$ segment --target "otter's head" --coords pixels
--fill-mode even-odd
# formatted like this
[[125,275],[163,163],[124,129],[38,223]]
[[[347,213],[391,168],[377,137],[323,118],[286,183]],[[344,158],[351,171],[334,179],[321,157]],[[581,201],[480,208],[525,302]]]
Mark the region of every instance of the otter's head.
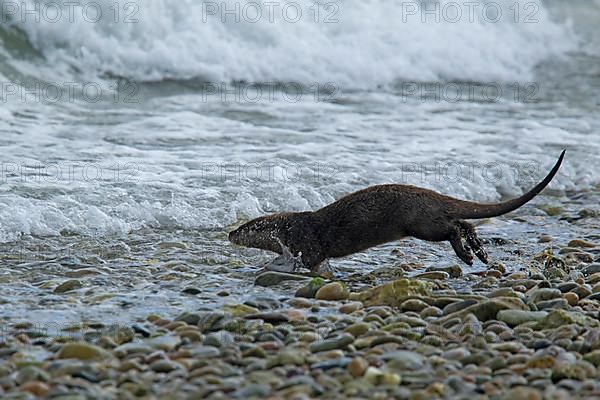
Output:
[[229,233],[229,241],[235,244],[247,247],[256,248],[281,253],[282,251],[281,241],[283,236],[282,234],[289,225],[289,214],[275,214],[257,218],[248,222],[237,229]]

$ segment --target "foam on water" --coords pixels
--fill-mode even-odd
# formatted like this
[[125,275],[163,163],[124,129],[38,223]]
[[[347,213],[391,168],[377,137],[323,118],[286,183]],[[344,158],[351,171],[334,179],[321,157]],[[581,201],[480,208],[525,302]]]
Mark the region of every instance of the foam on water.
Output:
[[[487,117],[482,115],[474,121],[461,121],[464,112],[456,111],[431,118],[444,105],[396,104],[397,96],[380,94],[372,109],[358,103],[353,112],[344,111],[346,107],[329,105],[328,118],[314,118],[322,106],[308,101],[280,116],[284,129],[276,121],[266,126],[207,116],[190,111],[196,107],[192,101],[184,111],[160,111],[158,104],[170,108],[169,102],[181,104],[181,99],[157,99],[145,116],[114,125],[84,124],[76,120],[59,129],[43,117],[20,128],[21,134],[8,136],[3,168],[16,163],[22,167],[18,174],[4,174],[0,204],[0,242],[12,241],[23,235],[46,236],[68,235],[101,236],[124,235],[142,228],[165,230],[220,230],[242,218],[252,218],[269,212],[317,209],[350,192],[373,184],[394,182],[418,185],[462,198],[490,202],[518,195],[533,186],[557,159],[561,144],[571,142],[565,164],[552,184],[554,190],[586,188],[597,182],[598,160],[584,155],[598,146],[593,143],[578,145],[592,127],[583,125],[576,129],[550,129],[524,115],[496,122],[497,135],[485,135]],[[118,180],[110,169],[115,163],[135,165],[134,174],[121,175]],[[275,118],[281,106],[268,104],[262,110]],[[515,166],[533,167],[533,173],[515,175]],[[395,116],[403,106],[405,114],[414,116],[411,122]],[[57,182],[53,165],[60,165],[64,174]],[[48,166],[42,170],[51,176],[37,176],[34,166]],[[509,143],[520,141],[521,152],[515,153]],[[261,167],[261,176],[253,168],[239,170],[236,165]],[[87,176],[80,173],[86,163],[92,166]],[[95,168],[100,166],[106,174],[96,178]],[[558,117],[553,125],[567,124],[568,120]],[[71,166],[76,166],[74,175],[65,175]],[[298,130],[311,129],[310,138]],[[484,172],[487,162],[492,166],[489,173]],[[334,127],[346,127],[338,133]]]
[[[404,99],[395,91],[397,80],[438,81],[450,80],[523,82],[535,78],[541,61],[556,60],[578,46],[568,21],[551,19],[544,1],[531,24],[511,22],[513,0],[499,1],[507,17],[494,25],[482,19],[422,23],[419,15],[408,16],[403,23],[400,3],[388,0],[359,2],[339,1],[338,23],[315,23],[310,13],[296,23],[288,23],[279,14],[274,21],[221,23],[218,14],[203,22],[202,5],[194,1],[140,0],[136,24],[112,23],[112,0],[101,0],[105,17],[96,24],[83,20],[77,8],[75,23],[63,18],[56,23],[13,20],[33,46],[22,57],[0,45],[0,79],[11,78],[14,72],[44,80],[103,80],[108,73],[155,83],[159,95],[141,99],[139,104],[64,102],[53,104],[15,101],[0,106],[0,143],[3,147],[0,193],[0,242],[9,242],[24,235],[45,236],[71,235],[98,236],[123,235],[142,228],[173,230],[222,230],[228,225],[269,212],[317,209],[350,192],[372,184],[396,182],[418,185],[458,197],[480,201],[497,201],[528,189],[547,171],[563,148],[568,146],[567,160],[551,188],[583,190],[599,183],[599,142],[589,136],[598,133],[600,123],[588,110],[590,101],[575,90],[576,105],[562,97],[542,96],[540,105],[511,102],[505,98],[496,103],[438,103]],[[342,89],[334,102],[314,102],[307,96],[297,103],[282,101],[250,103],[223,102],[213,96],[207,102],[200,93],[160,93],[168,79],[183,80],[191,78],[218,80],[336,82]],[[96,180],[78,175],[74,179],[31,181],[35,165],[81,166],[88,164],[101,165],[109,174]],[[452,169],[441,180],[433,169],[436,163],[479,163],[474,175],[455,176]],[[235,164],[272,166],[272,178],[257,179],[251,171],[236,175]],[[134,180],[114,179],[112,165],[135,165]],[[511,165],[535,162],[535,175],[515,177]],[[589,76],[578,70],[559,76],[557,82],[581,76],[581,88],[589,88]],[[481,171],[486,162],[501,166],[503,174],[491,179]],[[18,174],[6,174],[14,165],[25,166]],[[305,11],[313,2],[299,1]],[[225,178],[219,168],[226,164]],[[24,1],[32,9],[33,0]]]
[[[83,17],[94,18],[93,10],[74,7],[74,22],[65,16],[54,22],[30,18],[23,22],[15,21],[57,72],[69,66],[89,77],[108,73],[143,81],[198,78],[222,82],[241,80],[256,82],[334,82],[343,87],[371,88],[400,79],[424,81],[451,80],[531,80],[534,68],[540,61],[576,48],[576,40],[567,24],[552,21],[543,2],[532,18],[536,23],[524,23],[531,10],[520,10],[515,24],[514,1],[506,0],[491,2],[501,7],[502,16],[497,18],[496,7],[486,8],[488,1],[481,2],[471,11],[461,6],[459,18],[447,0],[439,1],[438,22],[435,15],[424,15],[421,3],[415,2],[410,6],[393,0],[361,1],[338,0],[325,10],[322,3],[319,14],[315,18],[314,2],[306,0],[295,2],[301,6],[302,16],[294,23],[292,10],[283,15],[285,1],[271,11],[263,5],[261,18],[255,23],[246,4],[263,4],[249,0],[217,2],[215,16],[199,1],[142,0],[132,3],[139,7],[133,16],[135,23],[123,22],[135,9],[121,10],[115,24],[114,0],[99,0],[103,13],[98,22],[90,23]],[[235,15],[225,15],[223,11],[235,9],[237,3],[240,11]],[[39,0],[26,0],[23,4],[32,9]],[[418,9],[412,14],[413,4]]]

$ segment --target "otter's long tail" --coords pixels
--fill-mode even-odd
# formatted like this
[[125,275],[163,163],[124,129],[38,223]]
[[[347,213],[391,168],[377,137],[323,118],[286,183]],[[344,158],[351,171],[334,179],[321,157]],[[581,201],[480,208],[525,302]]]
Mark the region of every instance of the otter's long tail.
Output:
[[543,190],[551,181],[559,169],[563,160],[566,150],[563,150],[557,162],[547,176],[531,190],[519,197],[505,202],[493,204],[483,204],[466,201],[459,201],[456,208],[451,212],[455,217],[465,219],[475,219],[496,217],[507,213],[517,209],[527,203]]

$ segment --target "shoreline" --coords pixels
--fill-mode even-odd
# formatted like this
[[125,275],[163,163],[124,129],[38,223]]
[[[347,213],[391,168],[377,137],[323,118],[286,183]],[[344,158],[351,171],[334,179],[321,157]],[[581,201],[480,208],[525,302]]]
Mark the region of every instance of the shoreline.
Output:
[[[280,295],[256,295],[246,301],[218,306],[197,306],[171,319],[153,314],[140,321],[114,325],[100,322],[71,326],[69,330],[57,324],[54,331],[24,321],[5,325],[0,370],[0,394],[5,398],[29,398],[24,393],[56,399],[113,398],[210,398],[357,398],[488,398],[493,399],[590,398],[600,395],[599,373],[600,361],[600,242],[576,237],[566,245],[548,244],[546,251],[520,257],[529,260],[529,269],[520,271],[496,261],[484,273],[464,273],[453,265],[411,272],[411,265],[380,267],[368,273],[347,276],[343,282],[276,273],[256,278]],[[319,299],[293,296],[298,293]]]

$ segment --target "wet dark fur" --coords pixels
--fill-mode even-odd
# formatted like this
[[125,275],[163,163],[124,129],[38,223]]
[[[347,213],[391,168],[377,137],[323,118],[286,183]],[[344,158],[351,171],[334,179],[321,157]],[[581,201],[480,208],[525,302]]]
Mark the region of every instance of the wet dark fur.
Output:
[[483,262],[487,264],[487,255],[471,224],[463,220],[494,217],[513,211],[528,202],[546,187],[558,170],[564,157],[564,150],[554,167],[544,180],[519,198],[496,204],[483,204],[460,200],[418,187],[394,184],[373,186],[348,195],[325,207],[313,212],[282,213],[260,217],[248,222],[229,234],[229,239],[232,243],[271,251],[282,254],[281,244],[286,245],[295,256],[300,252],[303,265],[315,271],[321,262],[329,258],[343,257],[381,244],[409,236],[428,241],[449,241],[458,257],[469,266],[473,264],[473,252]]

